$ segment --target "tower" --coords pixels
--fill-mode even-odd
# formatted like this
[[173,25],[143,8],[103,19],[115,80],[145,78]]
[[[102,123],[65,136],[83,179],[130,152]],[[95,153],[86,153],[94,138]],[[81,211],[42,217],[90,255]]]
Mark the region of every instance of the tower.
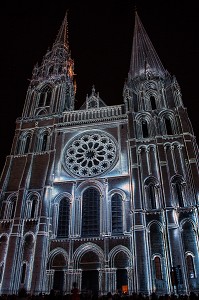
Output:
[[199,291],[198,214],[198,147],[186,109],[183,104],[180,88],[176,79],[163,66],[136,12],[131,60],[128,76],[123,89],[123,104],[108,106],[100,97],[93,87],[90,95],[80,109],[76,110],[74,105],[76,87],[74,77],[74,65],[70,52],[67,33],[67,13],[64,19],[51,50],[47,51],[40,66],[36,65],[33,70],[25,101],[22,117],[18,119],[11,153],[7,158],[1,178],[0,275],[0,293],[16,293],[21,287],[32,293],[44,292],[49,293],[52,288],[65,294],[70,293],[72,282],[76,282],[81,292],[87,293],[91,291],[100,295],[117,291],[150,294],[154,291],[159,294],[177,292],[186,293]]

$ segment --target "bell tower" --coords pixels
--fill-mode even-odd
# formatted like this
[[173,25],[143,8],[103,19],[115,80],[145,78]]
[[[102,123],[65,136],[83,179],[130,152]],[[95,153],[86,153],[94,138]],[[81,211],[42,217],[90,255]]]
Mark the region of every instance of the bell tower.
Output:
[[74,63],[71,57],[68,40],[68,33],[67,12],[51,50],[48,50],[42,61],[40,67],[38,64],[33,68],[32,76],[27,93],[22,117],[33,117],[39,115],[49,115],[62,113],[64,111],[70,111],[74,109],[75,94],[74,71]]

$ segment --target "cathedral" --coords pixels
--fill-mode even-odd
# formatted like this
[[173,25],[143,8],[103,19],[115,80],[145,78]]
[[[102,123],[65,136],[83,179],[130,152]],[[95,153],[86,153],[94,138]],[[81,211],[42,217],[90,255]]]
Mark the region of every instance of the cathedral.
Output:
[[16,120],[16,127],[10,153],[6,158],[0,181],[0,294],[17,294],[23,287],[29,294],[49,293],[53,289],[58,293],[69,294],[75,281],[80,292],[101,295],[120,293],[126,294],[139,293],[149,295],[154,292],[160,295],[175,293],[180,294],[199,293],[199,218],[198,214],[199,194],[199,171],[198,148],[190,120],[182,100],[181,90],[176,78],[165,69],[136,11],[131,58],[129,62],[129,71],[122,91],[123,103],[109,106],[100,97],[94,86],[79,109],[75,108],[76,86],[74,72],[74,63],[69,48],[67,14],[64,18],[52,47],[44,55],[41,63],[34,66],[31,79],[27,91],[22,116]]

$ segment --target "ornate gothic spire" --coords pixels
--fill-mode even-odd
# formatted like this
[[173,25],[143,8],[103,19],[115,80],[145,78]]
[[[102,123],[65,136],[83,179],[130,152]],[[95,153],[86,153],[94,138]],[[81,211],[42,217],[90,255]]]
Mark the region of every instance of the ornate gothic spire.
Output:
[[165,73],[166,71],[163,66],[150,40],[143,26],[137,13],[136,11],[135,13],[135,24],[134,29],[133,44],[131,57],[131,61],[129,73],[129,77],[132,79],[139,76],[148,75],[162,76],[165,77]]
[[67,11],[64,18],[64,19],[58,33],[55,41],[53,45],[53,46],[58,44],[62,44],[63,45],[67,48],[69,47],[68,40],[68,28],[67,15]]

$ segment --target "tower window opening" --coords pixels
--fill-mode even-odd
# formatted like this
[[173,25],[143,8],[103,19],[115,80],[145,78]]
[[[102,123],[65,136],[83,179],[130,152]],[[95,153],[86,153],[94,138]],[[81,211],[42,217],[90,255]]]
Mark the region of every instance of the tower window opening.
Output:
[[152,110],[155,110],[157,108],[156,105],[155,97],[153,96],[150,97],[151,106]]
[[48,150],[47,149],[48,134],[46,133],[45,132],[42,138],[41,152],[42,151]]
[[36,211],[38,200],[37,202],[37,197],[35,196],[33,196],[32,201],[31,213],[30,217],[33,218],[35,218]]
[[143,120],[142,123],[142,130],[143,138],[147,138],[149,136],[148,131],[148,125],[146,120]]
[[45,93],[41,93],[40,96],[39,103],[39,107],[42,106],[44,106],[45,98]]
[[25,144],[24,153],[28,153],[29,152],[30,142],[30,135],[27,135],[25,139]]
[[172,126],[171,125],[171,121],[169,117],[166,117],[165,120],[166,131],[167,135],[172,135],[173,133]]
[[39,107],[48,106],[50,105],[52,94],[52,90],[50,86],[45,86],[41,91],[39,97],[39,101],[38,105]]
[[184,207],[183,196],[182,187],[182,183],[178,181],[177,181],[174,186],[175,186],[175,190],[177,199],[178,202],[180,207]]
[[151,206],[152,209],[156,209],[156,205],[155,188],[154,184],[150,183],[148,187],[149,194],[149,198]]

